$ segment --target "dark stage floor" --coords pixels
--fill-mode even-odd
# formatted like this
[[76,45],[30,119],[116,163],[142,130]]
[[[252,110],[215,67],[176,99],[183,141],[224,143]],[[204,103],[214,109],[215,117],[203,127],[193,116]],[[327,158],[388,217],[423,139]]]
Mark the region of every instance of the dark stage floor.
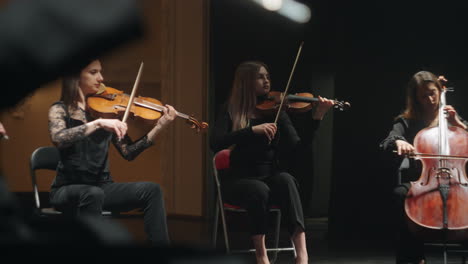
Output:
[[[327,223],[327,219],[307,219],[307,241],[310,259],[309,263],[326,264],[339,263],[356,264],[369,263],[391,264],[395,263],[391,241],[387,241],[376,239],[357,238],[331,242],[328,237]],[[211,242],[211,235],[212,225],[202,220],[195,219],[169,218],[170,236],[175,247],[181,246],[191,248],[212,249]],[[442,250],[438,248],[432,248],[427,254],[427,263],[431,264],[444,263]],[[248,234],[236,233],[233,237],[233,246],[245,247],[250,245]],[[276,263],[281,264],[294,263],[294,258],[291,251],[279,252]],[[138,223],[134,223],[132,233],[134,233],[137,239],[144,239],[144,234],[142,228]],[[458,263],[463,263],[462,258],[459,254],[451,253],[448,257],[447,263],[453,264]],[[254,263],[253,253],[244,253],[238,255],[242,257],[242,263]],[[280,243],[283,246],[287,246],[288,241],[287,234],[282,233]],[[220,235],[218,238],[218,252],[223,252],[224,244]]]
[[[187,264],[204,264],[219,263],[234,264],[255,263],[254,253],[232,254],[226,255],[220,228],[217,247],[213,247],[212,238],[213,224],[209,221],[201,219],[174,217],[168,217],[168,224],[170,236],[172,242],[170,247],[162,248],[149,247],[143,227],[143,220],[141,216],[136,217],[120,218],[110,221],[118,221],[119,225],[104,226],[99,221],[99,225],[89,225],[86,235],[78,233],[80,229],[69,223],[77,223],[68,221],[68,225],[62,225],[58,222],[54,222],[54,226],[45,225],[46,229],[41,229],[37,226],[30,226],[35,230],[45,230],[43,236],[48,243],[28,245],[9,243],[0,245],[0,251],[5,256],[20,258],[32,255],[39,256],[54,256],[59,260],[66,256],[72,256],[78,259],[98,258],[108,260],[120,260],[127,257],[137,260],[155,259],[150,263]],[[306,236],[309,255],[310,259],[309,263],[326,264],[338,263],[357,264],[368,263],[391,264],[395,263],[392,246],[392,242],[378,234],[371,239],[369,235],[361,237],[353,237],[342,234],[339,235],[340,239],[330,238],[328,227],[328,222],[326,218],[308,218],[306,222]],[[231,248],[244,249],[251,246],[251,241],[241,222],[233,222],[240,227],[231,226]],[[444,263],[442,248],[428,248],[426,256],[429,264]],[[134,241],[130,246],[120,247],[114,247],[115,241],[124,230],[128,230]],[[292,251],[285,251],[278,253],[277,264],[295,263]],[[449,252],[447,264],[463,263],[461,254]],[[105,245],[112,245],[103,247],[97,244],[89,245],[95,240],[89,236],[93,230],[98,237],[105,238]],[[281,234],[280,247],[290,246],[287,232],[283,230]],[[60,229],[64,233],[57,237],[67,243],[49,244],[53,239],[52,234],[58,235]],[[267,244],[271,243],[271,234],[267,234]],[[115,230],[117,234],[110,234],[109,230]],[[46,233],[53,229],[56,233]],[[27,252],[27,254],[17,254],[17,252]],[[107,233],[103,235],[102,231],[107,229]],[[91,227],[99,227],[92,230]],[[10,234],[4,230],[4,234]],[[7,241],[4,237],[2,241]]]

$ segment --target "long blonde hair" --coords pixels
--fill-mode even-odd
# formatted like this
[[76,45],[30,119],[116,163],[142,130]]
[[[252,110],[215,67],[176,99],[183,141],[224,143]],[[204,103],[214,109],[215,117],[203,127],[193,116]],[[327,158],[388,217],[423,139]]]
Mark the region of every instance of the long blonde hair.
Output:
[[406,107],[402,114],[398,117],[403,117],[407,119],[422,119],[424,114],[422,107],[417,99],[417,92],[418,88],[428,83],[434,83],[439,91],[439,93],[442,92],[442,85],[438,79],[438,77],[432,73],[427,71],[420,71],[413,75],[408,84],[407,88],[406,103]]
[[237,67],[228,103],[227,109],[233,122],[232,129],[234,131],[247,127],[249,124],[249,119],[256,107],[256,100],[255,82],[261,67],[263,67],[268,70],[267,66],[263,62],[257,61],[247,61],[242,63]]

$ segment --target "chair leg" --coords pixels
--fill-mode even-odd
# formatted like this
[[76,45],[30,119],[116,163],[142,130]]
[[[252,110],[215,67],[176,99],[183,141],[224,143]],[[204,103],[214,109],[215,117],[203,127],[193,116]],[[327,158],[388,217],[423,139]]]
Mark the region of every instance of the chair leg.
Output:
[[226,251],[229,255],[230,251],[230,248],[228,236],[226,221],[225,216],[223,205],[222,201],[220,199],[219,201],[219,208],[221,216],[223,229],[225,244],[226,247]]
[[219,215],[219,209],[218,202],[216,202],[214,216],[212,235],[212,245],[215,250],[217,246],[217,237],[218,233],[217,233],[219,226],[218,227]]
[[443,253],[444,264],[447,264],[447,248],[446,244],[444,244]]
[[[278,249],[279,243],[280,232],[281,222],[281,211],[277,210],[277,215],[275,219],[275,232],[274,245],[274,249]],[[273,256],[271,262],[271,263],[275,263],[277,259],[278,251],[279,250],[274,250],[273,252]]]
[[296,250],[295,245],[292,239],[290,239],[290,240],[293,250],[294,259],[298,258],[297,257],[297,253]]

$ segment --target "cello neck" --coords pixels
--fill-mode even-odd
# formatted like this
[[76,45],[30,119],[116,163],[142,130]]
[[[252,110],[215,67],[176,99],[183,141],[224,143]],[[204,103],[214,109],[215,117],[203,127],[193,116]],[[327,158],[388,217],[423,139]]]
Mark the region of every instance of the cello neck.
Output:
[[446,105],[446,92],[445,88],[441,90],[440,98],[438,116],[439,127],[438,125],[439,132],[439,153],[442,155],[448,155],[450,151],[448,142],[447,137],[448,122],[445,116],[444,109]]

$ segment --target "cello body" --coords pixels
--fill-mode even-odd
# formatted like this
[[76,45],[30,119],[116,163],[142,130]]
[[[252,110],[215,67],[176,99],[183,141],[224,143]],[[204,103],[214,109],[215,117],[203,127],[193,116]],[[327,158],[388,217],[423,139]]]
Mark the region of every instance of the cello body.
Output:
[[459,127],[448,125],[442,110],[446,102],[444,97],[439,112],[439,126],[422,129],[416,136],[414,142],[415,152],[422,155],[416,155],[415,159],[420,160],[422,164],[422,172],[418,181],[412,182],[405,201],[405,210],[410,230],[419,237],[432,240],[449,241],[459,241],[468,239],[468,180],[466,174],[466,168],[468,153],[468,132]]

